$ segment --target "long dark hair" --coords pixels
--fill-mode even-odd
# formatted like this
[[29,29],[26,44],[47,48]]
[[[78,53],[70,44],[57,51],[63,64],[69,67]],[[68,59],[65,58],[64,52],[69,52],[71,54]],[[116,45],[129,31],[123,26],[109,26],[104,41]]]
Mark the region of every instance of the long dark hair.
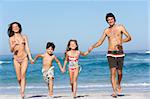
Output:
[[69,41],[67,45],[66,52],[71,50],[71,48],[69,48],[70,44],[71,41],[72,43],[72,41],[76,43],[77,47],[76,46],[75,50],[78,50],[78,45],[77,40],[72,39],[70,40]]
[[22,31],[22,28],[20,23],[18,22],[13,22],[9,24],[9,27],[7,32],[9,37],[13,36],[14,35],[14,31],[12,30],[12,26],[13,24],[17,24],[19,28],[19,33],[23,32]]
[[71,41],[72,43],[72,41],[76,43],[77,47],[76,46],[75,50],[79,50],[78,44],[77,41],[78,40],[72,39],[70,40],[68,41],[70,42],[68,42],[65,54],[64,60],[65,60],[67,52],[68,51],[72,50],[71,49],[70,47],[69,49],[70,43]]

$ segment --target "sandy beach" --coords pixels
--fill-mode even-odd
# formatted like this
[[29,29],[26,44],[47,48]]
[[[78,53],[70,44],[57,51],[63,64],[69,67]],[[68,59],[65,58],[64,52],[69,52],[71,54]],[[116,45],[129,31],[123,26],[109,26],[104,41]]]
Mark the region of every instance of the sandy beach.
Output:
[[[110,95],[110,93],[108,93],[104,92],[106,93],[100,92],[101,93],[97,92],[80,92],[80,94],[79,92],[77,96],[78,98],[76,99],[113,99]],[[53,98],[46,97],[48,96],[45,94],[27,94],[25,98],[26,99],[73,99],[71,95],[72,94],[66,93],[56,93]],[[150,92],[144,92],[142,93],[125,93],[121,95],[123,96],[119,96],[116,98],[121,99],[148,99],[149,96],[150,98]],[[19,95],[14,95],[10,94],[12,95],[0,95],[0,99],[21,99]]]

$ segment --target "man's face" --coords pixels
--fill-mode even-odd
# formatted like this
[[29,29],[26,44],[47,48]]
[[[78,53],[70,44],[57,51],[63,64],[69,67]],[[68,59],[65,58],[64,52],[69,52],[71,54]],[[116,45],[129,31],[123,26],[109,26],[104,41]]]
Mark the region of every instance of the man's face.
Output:
[[113,17],[109,17],[108,16],[107,21],[110,26],[113,26],[115,23],[115,21]]

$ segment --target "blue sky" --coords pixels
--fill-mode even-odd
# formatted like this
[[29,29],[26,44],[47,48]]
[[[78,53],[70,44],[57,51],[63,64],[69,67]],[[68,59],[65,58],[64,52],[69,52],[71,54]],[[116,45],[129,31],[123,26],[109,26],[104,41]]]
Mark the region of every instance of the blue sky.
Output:
[[[126,27],[127,31],[132,35],[132,41],[127,43],[123,44],[125,50],[150,50],[149,41],[150,43],[149,36],[150,29],[149,28],[150,19],[147,19],[150,17],[149,10],[149,4],[148,0],[132,0],[134,1],[126,0],[121,1],[117,0],[93,0],[95,1],[87,0],[73,0],[69,1],[65,0],[26,0],[0,0],[0,28],[1,26],[0,33],[0,54],[10,54],[8,38],[7,32],[8,26],[11,22],[17,21],[21,23],[23,30],[23,34],[27,35],[29,40],[29,45],[32,53],[44,53],[46,44],[49,40],[50,41],[54,42],[56,46],[55,52],[64,52],[67,44],[70,39],[78,39],[79,49],[82,51],[86,51],[90,45],[95,44],[102,35],[104,29],[108,27],[108,25],[105,20],[106,13],[113,12],[116,17],[117,23],[122,24]],[[106,39],[102,46],[98,48],[94,49],[94,51],[103,51],[107,50],[108,44]]]

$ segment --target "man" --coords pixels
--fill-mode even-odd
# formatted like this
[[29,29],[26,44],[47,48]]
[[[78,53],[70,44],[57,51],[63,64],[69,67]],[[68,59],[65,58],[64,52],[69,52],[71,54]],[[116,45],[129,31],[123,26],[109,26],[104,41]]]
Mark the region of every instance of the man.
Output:
[[[98,47],[102,44],[106,37],[108,38],[108,52],[107,56],[110,69],[111,75],[110,77],[113,90],[113,92],[111,96],[115,98],[117,98],[117,94],[118,92],[118,96],[121,92],[121,86],[122,74],[122,70],[124,58],[125,54],[124,55],[122,44],[131,40],[131,36],[129,34],[126,30],[124,26],[122,25],[115,24],[116,22],[115,16],[111,13],[108,13],[106,16],[106,20],[109,25],[109,27],[105,29],[102,36],[98,41],[98,42],[91,46],[90,49],[91,51],[94,48]],[[116,72],[118,76],[118,80],[116,85],[116,83]],[[125,37],[127,38],[123,38],[123,35],[127,36]]]

